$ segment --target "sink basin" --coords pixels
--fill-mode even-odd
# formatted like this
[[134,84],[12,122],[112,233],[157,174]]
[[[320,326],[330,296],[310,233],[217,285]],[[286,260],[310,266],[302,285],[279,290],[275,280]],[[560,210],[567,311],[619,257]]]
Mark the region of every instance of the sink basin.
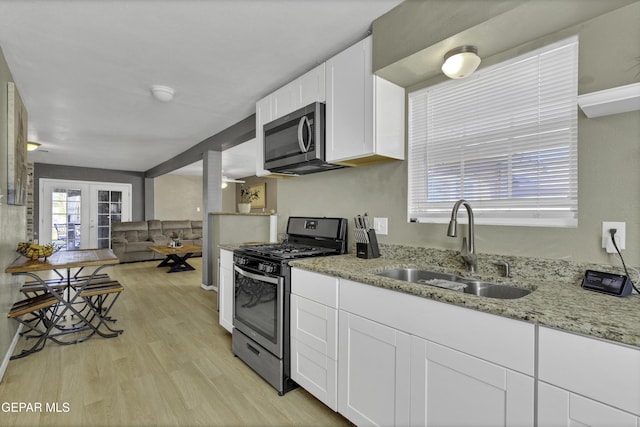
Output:
[[465,285],[463,292],[469,294],[491,298],[502,299],[513,299],[520,298],[529,294],[530,290],[502,284],[497,284],[465,278],[450,274],[411,268],[397,268],[384,271],[376,275],[419,284],[437,286],[429,281],[435,280],[440,280]]
[[460,281],[467,285],[464,291],[464,293],[492,298],[503,299],[518,299],[531,293],[530,290],[507,285],[497,284],[479,281],[465,280],[464,279]]
[[423,283],[430,280],[437,279],[452,281],[457,281],[458,277],[450,274],[433,272],[425,270],[406,268],[399,268],[395,269],[387,270],[377,274],[377,275],[415,283]]

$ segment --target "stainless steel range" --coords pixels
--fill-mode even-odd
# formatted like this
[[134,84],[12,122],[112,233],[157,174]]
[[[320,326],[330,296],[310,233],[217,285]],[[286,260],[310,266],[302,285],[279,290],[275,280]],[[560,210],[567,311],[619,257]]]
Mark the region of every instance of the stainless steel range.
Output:
[[232,347],[234,353],[268,382],[282,395],[297,386],[290,378],[289,307],[291,283],[289,260],[310,257],[336,255],[346,253],[346,238],[347,220],[342,218],[289,217],[285,241],[281,244],[273,244],[257,246],[244,246],[234,251],[234,305]]

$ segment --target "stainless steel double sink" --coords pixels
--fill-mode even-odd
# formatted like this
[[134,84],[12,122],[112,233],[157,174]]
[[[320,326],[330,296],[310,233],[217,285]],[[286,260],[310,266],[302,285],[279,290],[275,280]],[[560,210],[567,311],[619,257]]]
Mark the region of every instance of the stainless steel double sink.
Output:
[[460,288],[464,287],[461,292],[469,294],[491,298],[502,299],[515,299],[523,297],[532,292],[531,290],[513,286],[493,283],[472,279],[465,278],[450,274],[434,272],[415,268],[394,268],[378,273],[377,275],[403,281],[431,286],[435,286],[444,287],[436,284],[440,281],[443,283],[460,284]]

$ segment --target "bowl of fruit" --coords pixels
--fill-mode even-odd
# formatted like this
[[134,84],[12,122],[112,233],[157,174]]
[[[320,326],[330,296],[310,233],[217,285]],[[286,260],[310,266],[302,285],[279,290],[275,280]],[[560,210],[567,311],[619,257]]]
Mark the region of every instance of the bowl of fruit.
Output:
[[17,252],[33,260],[37,260],[40,258],[44,258],[45,262],[47,257],[51,256],[53,253],[59,249],[55,244],[51,243],[45,245],[41,245],[29,242],[19,242],[18,245]]

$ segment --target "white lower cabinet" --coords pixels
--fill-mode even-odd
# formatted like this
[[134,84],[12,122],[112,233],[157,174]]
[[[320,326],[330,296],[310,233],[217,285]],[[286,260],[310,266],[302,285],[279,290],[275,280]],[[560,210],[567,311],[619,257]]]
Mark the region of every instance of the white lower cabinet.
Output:
[[532,426],[534,422],[534,382],[533,378],[505,368],[417,337],[412,337],[411,346],[411,384],[410,425],[415,426]]
[[637,348],[552,329],[364,284],[293,268],[292,273],[292,377],[303,387],[358,426],[537,426],[542,427],[619,426],[640,427],[640,352]]
[[359,426],[373,425],[375,426],[408,425],[409,419],[410,363],[410,336],[405,333],[341,310],[339,314],[338,393],[338,408],[340,413]]
[[640,427],[640,419],[631,414],[551,385],[539,381],[538,388],[538,427],[574,427],[579,426],[602,427]]
[[233,330],[233,307],[234,303],[233,264],[233,252],[231,251],[221,249],[220,252],[219,277],[218,297],[219,321],[220,325],[230,332]]
[[291,351],[291,378],[330,408],[337,412],[337,384],[338,330],[338,278],[292,268],[290,317]]
[[337,358],[335,354],[337,350],[337,310],[299,296],[291,294],[291,378],[330,408],[337,412]]
[[636,348],[544,327],[539,327],[538,410],[538,423],[539,427],[564,426],[627,426],[640,427],[640,351]]

